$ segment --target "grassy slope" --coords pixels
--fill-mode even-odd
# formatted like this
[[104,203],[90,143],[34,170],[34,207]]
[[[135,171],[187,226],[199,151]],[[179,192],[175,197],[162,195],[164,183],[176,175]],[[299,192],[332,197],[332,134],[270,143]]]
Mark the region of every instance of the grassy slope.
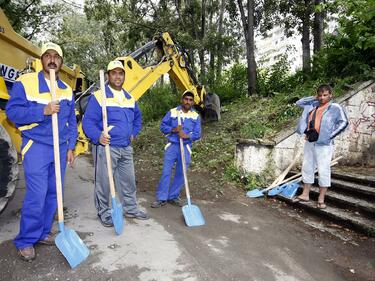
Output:
[[[247,174],[237,170],[234,164],[234,156],[236,143],[237,139],[252,139],[256,138],[271,139],[280,131],[294,125],[301,111],[294,103],[301,97],[312,93],[316,85],[302,89],[298,89],[293,93],[281,93],[269,98],[254,97],[239,99],[227,105],[222,108],[222,119],[218,122],[202,122],[202,139],[194,144],[193,149],[193,160],[191,166],[191,170],[209,176],[213,183],[211,186],[216,186],[216,191],[219,195],[224,192],[219,188],[225,186],[228,182],[232,184],[234,183],[242,188],[251,189],[257,186],[264,186],[271,182],[274,176],[266,173],[261,175]],[[159,129],[160,120],[148,122],[144,127],[141,134],[138,139],[135,146],[136,153],[140,155],[145,166],[149,165],[153,169],[155,173],[160,173],[162,166],[165,139]],[[341,89],[336,88],[335,96],[340,96],[345,92]]]
[[[235,181],[250,188],[266,179],[258,176],[241,174],[234,166],[234,152],[237,138],[258,138],[262,137],[269,138],[276,134],[276,132],[288,124],[298,113],[298,109],[292,104],[295,99],[288,96],[279,95],[272,98],[257,98],[241,99],[223,107],[222,119],[218,122],[202,123],[202,139],[194,144],[193,149],[193,159],[191,167],[192,171],[200,171],[211,175],[217,186],[223,186],[223,181]],[[159,121],[152,121],[145,125],[140,136],[135,146],[136,152],[140,154],[143,161],[147,161],[156,169],[161,170],[162,164],[163,148],[165,140],[159,130]],[[221,193],[220,188],[216,192]]]

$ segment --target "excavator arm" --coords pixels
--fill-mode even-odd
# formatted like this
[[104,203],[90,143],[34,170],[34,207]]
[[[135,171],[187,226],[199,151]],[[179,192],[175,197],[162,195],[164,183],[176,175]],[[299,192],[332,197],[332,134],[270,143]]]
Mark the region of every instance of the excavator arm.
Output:
[[[215,94],[207,93],[205,87],[199,84],[192,70],[186,53],[174,43],[172,39],[168,33],[162,33],[162,34],[154,36],[153,40],[126,56],[115,58],[122,62],[125,68],[125,80],[123,86],[136,100],[140,99],[155,83],[159,79],[165,74],[169,74],[170,79],[176,84],[177,88],[183,92],[189,89],[194,95],[195,107],[201,114],[204,119],[217,121],[220,120],[220,102],[219,97]],[[89,95],[100,88],[97,82],[78,98],[76,102],[76,108],[79,116],[83,116],[86,108]],[[75,154],[80,154],[88,150],[88,141],[85,136],[82,129],[81,122],[78,122],[78,127],[79,134],[78,143],[75,150]]]
[[[190,65],[188,57],[185,52],[176,45],[168,33],[163,33],[154,37],[152,41],[125,57],[116,58],[124,63],[126,72],[126,76],[124,84],[124,88],[129,92],[138,100],[163,74],[169,74],[170,78],[182,92],[189,90],[194,93],[195,107],[207,118],[211,120],[220,120],[220,104],[219,99],[216,95],[215,103],[212,102],[212,94],[210,99],[205,87],[199,84]],[[152,65],[142,67],[137,61],[141,57],[153,51],[156,53],[156,59]],[[207,111],[213,111],[208,116]]]

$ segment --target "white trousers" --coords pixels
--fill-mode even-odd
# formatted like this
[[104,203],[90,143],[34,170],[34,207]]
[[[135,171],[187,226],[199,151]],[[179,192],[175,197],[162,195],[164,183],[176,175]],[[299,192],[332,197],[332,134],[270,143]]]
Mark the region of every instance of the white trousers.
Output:
[[331,172],[330,163],[332,158],[333,152],[333,145],[328,145],[324,146],[318,145],[314,142],[310,142],[306,141],[304,147],[304,152],[302,168],[302,179],[304,183],[310,184],[314,184],[314,179],[315,169],[318,168],[319,187],[331,187]]

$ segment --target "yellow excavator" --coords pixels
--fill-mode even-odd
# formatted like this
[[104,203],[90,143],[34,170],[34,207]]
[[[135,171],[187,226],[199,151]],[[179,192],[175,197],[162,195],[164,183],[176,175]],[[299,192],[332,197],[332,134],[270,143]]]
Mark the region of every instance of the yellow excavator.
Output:
[[[189,63],[187,53],[180,47],[174,43],[169,33],[166,32],[161,34],[155,35],[153,39],[142,47],[126,56],[115,58],[123,63],[126,72],[123,88],[129,92],[137,100],[151,88],[163,75],[168,74],[170,79],[175,83],[178,89],[182,92],[189,90],[194,93],[195,109],[202,115],[203,119],[211,121],[216,121],[220,120],[220,100],[217,94],[207,93],[205,87],[199,84]],[[99,89],[98,83],[94,84],[76,100],[76,112],[81,116],[83,115],[88,101],[88,97],[95,91]],[[80,154],[88,149],[89,142],[83,133],[80,122],[78,122],[78,127],[79,135],[75,153]]]
[[[9,99],[9,93],[15,80],[22,74],[41,70],[42,66],[39,59],[41,51],[39,48],[15,32],[9,22],[4,12],[0,8],[0,103],[0,214],[14,193],[18,176],[18,154],[20,153],[21,139],[21,135],[12,122],[7,117],[5,113],[5,108],[6,104]],[[78,65],[74,65],[73,68],[63,65],[60,76],[66,83],[70,85],[75,92],[80,92],[86,89],[86,80]]]
[[[169,77],[181,91],[189,90],[194,93],[195,107],[201,114],[204,119],[213,120],[220,120],[220,100],[216,94],[207,93],[205,87],[198,83],[190,66],[187,54],[182,48],[175,44],[168,32],[157,35],[147,44],[126,56],[115,58],[123,63],[126,71],[126,77],[123,87],[138,100],[144,94],[152,87],[157,80],[165,74],[169,74]],[[18,154],[20,153],[21,135],[12,122],[7,119],[5,112],[6,103],[9,99],[9,93],[14,82],[22,74],[41,70],[42,66],[39,59],[41,50],[37,47],[14,31],[3,11],[0,8],[0,135],[0,214],[14,193],[18,173]],[[89,88],[84,75],[77,64],[71,68],[65,65],[61,69],[60,78],[71,86],[76,95],[76,110],[79,134],[75,150],[76,156],[89,151],[89,141],[84,134],[80,121],[84,113],[90,95],[99,88],[98,83],[94,83]]]

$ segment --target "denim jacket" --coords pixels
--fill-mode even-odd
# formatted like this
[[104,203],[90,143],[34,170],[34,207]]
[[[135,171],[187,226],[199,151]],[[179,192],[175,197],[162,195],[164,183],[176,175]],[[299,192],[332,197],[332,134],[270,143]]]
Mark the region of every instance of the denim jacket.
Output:
[[[346,112],[340,105],[331,101],[326,109],[323,114],[321,122],[319,137],[315,144],[320,145],[329,145],[333,144],[333,139],[347,128],[349,123]],[[304,134],[308,126],[308,121],[310,113],[319,105],[319,102],[314,95],[313,97],[307,97],[300,99],[295,104],[303,108],[303,112],[296,129],[296,132],[301,135]]]

